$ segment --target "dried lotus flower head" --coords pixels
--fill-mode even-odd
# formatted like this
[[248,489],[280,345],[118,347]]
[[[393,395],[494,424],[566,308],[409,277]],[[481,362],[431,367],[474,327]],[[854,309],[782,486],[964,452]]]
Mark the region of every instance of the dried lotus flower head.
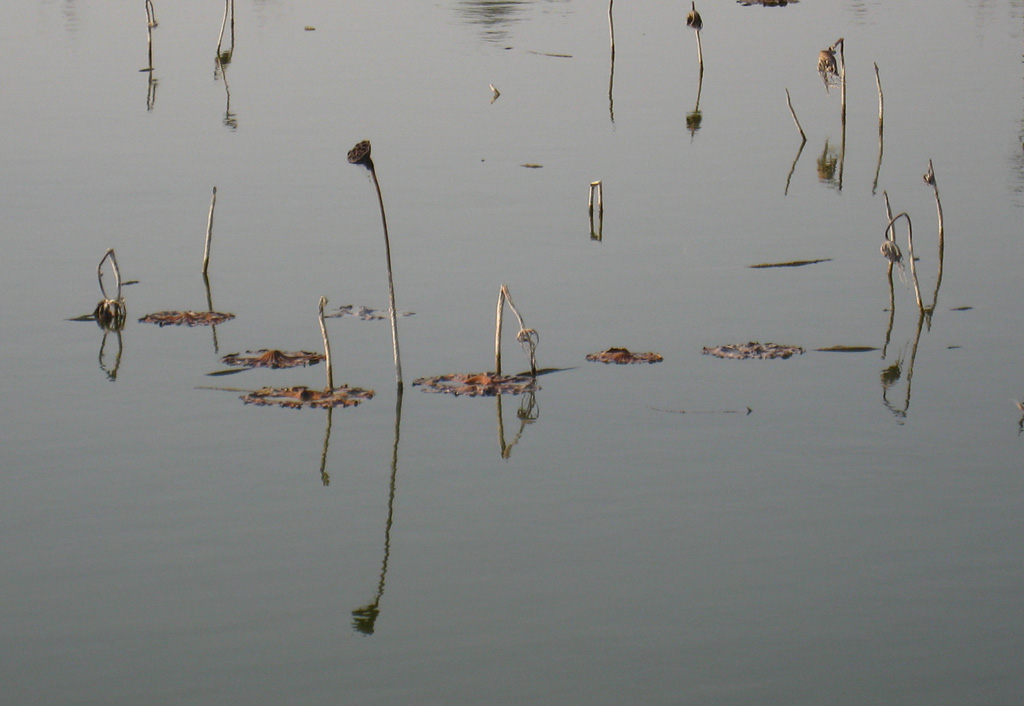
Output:
[[363,140],[354,146],[348,153],[347,158],[349,163],[356,164],[360,164],[368,167],[372,167],[371,152],[371,145],[369,140]]

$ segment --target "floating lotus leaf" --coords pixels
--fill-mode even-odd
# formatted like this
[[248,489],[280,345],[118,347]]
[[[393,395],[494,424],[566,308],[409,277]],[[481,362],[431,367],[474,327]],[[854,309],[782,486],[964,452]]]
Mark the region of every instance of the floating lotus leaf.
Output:
[[304,386],[285,388],[263,388],[246,394],[240,397],[246,404],[265,406],[277,406],[296,409],[305,407],[318,408],[349,407],[357,406],[363,400],[371,399],[374,395],[374,391],[344,386],[332,389],[312,390]]
[[257,351],[248,351],[244,354],[238,353],[229,354],[221,358],[223,363],[228,365],[252,368],[259,367],[266,367],[275,369],[314,365],[325,359],[324,355],[319,353],[306,351],[292,352],[285,352],[278,350],[261,349]]
[[769,343],[750,342],[745,344],[739,344],[725,345],[712,348],[705,347],[702,352],[707,355],[711,355],[722,358],[741,359],[772,359],[781,358],[786,359],[796,354],[802,354],[806,351],[802,347]]
[[500,394],[518,394],[539,390],[535,377],[528,375],[503,376],[492,373],[479,373],[475,374],[456,374],[419,378],[413,382],[413,386],[421,386],[424,392],[429,392],[451,394],[455,396],[494,396]]
[[202,312],[186,311],[164,311],[147,315],[139,319],[140,322],[149,323],[154,323],[162,327],[170,325],[202,326],[215,325],[223,323],[234,318],[234,314],[209,311]]
[[[329,314],[325,314],[325,318],[337,318],[347,316],[353,316],[363,320],[384,320],[390,318],[389,312],[370,308],[363,306],[356,307],[352,305],[346,305],[340,307],[335,311]],[[399,315],[406,316],[414,315],[414,312],[398,312]]]
[[602,352],[590,354],[586,356],[587,361],[600,362],[608,364],[629,364],[652,363],[662,362],[663,358],[661,355],[652,352],[640,353],[634,353],[624,348],[614,348],[614,347]]
[[800,0],[737,0],[737,2],[743,6],[751,6],[758,5],[768,7],[780,7],[796,3]]

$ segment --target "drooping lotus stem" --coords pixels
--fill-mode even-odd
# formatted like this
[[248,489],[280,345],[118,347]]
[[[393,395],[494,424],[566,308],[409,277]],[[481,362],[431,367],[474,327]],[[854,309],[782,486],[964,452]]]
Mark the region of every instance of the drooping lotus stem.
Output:
[[[127,313],[122,294],[122,284],[114,250],[112,248],[107,250],[97,267],[97,277],[103,298],[94,311],[93,317],[98,325],[106,330],[120,330],[125,326]],[[103,281],[103,264],[109,259],[114,274],[117,291],[115,298],[111,298],[107,295]]]
[[361,165],[369,169],[377,194],[381,214],[384,237],[389,296],[389,309],[393,341],[393,351],[395,363],[397,384],[400,390],[403,385],[397,329],[397,312],[395,301],[390,245],[386,216],[381,190],[373,162],[371,158],[371,145],[368,139],[360,142],[348,152],[347,158],[350,163]]
[[910,217],[905,211],[890,220],[887,226],[886,232],[888,233],[889,229],[893,228],[895,221],[901,218],[905,218],[908,226],[908,257],[910,261],[911,270],[917,304],[920,312],[924,312],[924,308],[921,297],[916,269],[912,237],[912,225]]
[[702,54],[700,32],[703,26],[703,22],[700,14],[695,10],[695,0],[691,4],[691,10],[686,19],[686,24],[694,29],[695,33],[698,53],[699,71],[702,76],[704,68]]
[[327,390],[334,390],[332,362],[328,335],[324,318],[324,309],[327,303],[326,297],[321,296],[319,302],[319,323],[322,335],[325,353],[325,362],[327,381]]
[[536,377],[537,372],[535,354],[539,336],[536,331],[525,327],[523,320],[511,298],[507,284],[500,287],[497,306],[495,342],[495,374],[501,376],[501,351],[500,346],[504,303],[507,302],[519,324],[519,330],[515,339],[522,344],[527,350],[531,368],[531,376]]
[[203,261],[202,274],[207,276],[210,255],[210,251],[212,239],[213,222],[217,190],[215,185],[212,190],[212,196],[209,210]]

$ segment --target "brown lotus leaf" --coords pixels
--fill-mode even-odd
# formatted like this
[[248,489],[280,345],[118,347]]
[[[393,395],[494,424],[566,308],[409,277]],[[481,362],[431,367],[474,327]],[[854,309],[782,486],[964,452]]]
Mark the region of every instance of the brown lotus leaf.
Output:
[[308,351],[286,352],[275,350],[261,349],[257,351],[248,351],[244,354],[238,353],[229,354],[221,358],[223,363],[228,365],[252,368],[259,367],[266,367],[274,369],[297,367],[317,364],[326,357],[322,354]]
[[262,406],[276,406],[296,409],[305,407],[318,408],[349,407],[357,406],[363,400],[371,399],[374,395],[374,391],[344,386],[332,389],[312,390],[304,386],[285,388],[262,388],[239,397],[244,403]]
[[190,327],[199,326],[218,325],[234,318],[234,314],[209,311],[202,312],[186,311],[164,311],[147,315],[139,319],[140,322],[149,323],[154,323],[162,327],[169,325],[185,325]]
[[802,354],[806,351],[802,347],[769,343],[750,342],[745,344],[735,344],[719,346],[711,348],[706,347],[702,350],[704,354],[722,358],[739,359],[774,359],[778,358],[787,359],[796,354]]
[[661,362],[664,358],[660,355],[652,352],[638,353],[634,353],[624,348],[618,348],[612,347],[605,351],[597,353],[587,354],[586,359],[593,362],[601,362],[607,364],[630,364],[653,363]]
[[539,390],[535,377],[528,375],[519,375],[503,376],[488,372],[472,374],[456,374],[419,378],[413,382],[413,386],[421,386],[424,392],[451,394],[455,396],[493,396],[501,394],[518,394]]
[[737,2],[743,6],[748,6],[759,5],[767,7],[781,7],[799,2],[799,0],[737,0]]

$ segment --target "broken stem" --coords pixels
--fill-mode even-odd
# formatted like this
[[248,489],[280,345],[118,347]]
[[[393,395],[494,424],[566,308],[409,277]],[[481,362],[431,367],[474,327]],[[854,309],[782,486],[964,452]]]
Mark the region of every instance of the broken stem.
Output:
[[791,101],[790,94],[787,87],[785,90],[787,99],[787,103],[792,117],[801,136],[803,142],[806,142],[806,136],[798,119],[794,109]]

